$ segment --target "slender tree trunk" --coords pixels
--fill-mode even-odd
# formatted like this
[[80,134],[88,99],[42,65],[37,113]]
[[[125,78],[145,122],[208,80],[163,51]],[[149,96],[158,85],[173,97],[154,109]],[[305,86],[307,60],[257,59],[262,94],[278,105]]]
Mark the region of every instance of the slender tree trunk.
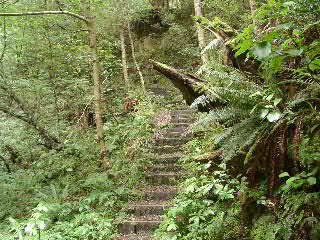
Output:
[[[83,16],[76,14],[72,12],[60,10],[61,11],[39,11],[33,12],[11,13],[0,13],[0,16],[8,17],[29,16],[57,15],[66,15],[71,16],[80,20],[86,23],[88,27],[89,31],[90,46],[90,50],[92,65],[92,74],[94,85],[95,109],[96,120],[97,130],[97,141],[100,147],[100,159],[105,168],[110,168],[112,163],[108,161],[107,156],[107,148],[105,142],[103,129],[102,110],[101,87],[99,69],[99,64],[97,46],[97,36],[95,22],[95,18],[89,19]],[[7,109],[0,109],[0,111],[3,111],[15,117],[19,118],[32,125],[45,137],[48,135],[47,131],[42,128],[37,128],[37,125],[34,125],[33,119],[30,120],[23,116],[16,114],[11,111]],[[52,138],[48,140],[52,140],[56,143],[59,143],[58,139]]]
[[136,68],[139,75],[143,91],[145,92],[145,84],[143,76],[140,68],[136,59],[135,52],[134,44],[132,36],[131,31],[130,23],[128,21],[127,26],[128,30],[128,34],[130,42],[132,55],[133,60]]
[[250,7],[251,11],[252,20],[254,25],[256,24],[255,21],[254,17],[256,9],[256,0],[249,0]]
[[59,139],[52,135],[43,127],[40,124],[35,118],[34,116],[35,114],[30,110],[28,108],[22,99],[19,98],[9,87],[4,85],[0,85],[0,89],[2,89],[8,96],[11,99],[16,103],[20,110],[23,114],[12,111],[12,109],[6,108],[0,106],[0,111],[10,116],[21,120],[27,123],[33,127],[34,129],[38,131],[39,135],[43,138],[44,142],[43,146],[44,144],[48,149],[52,149],[61,150],[62,147]]
[[[205,31],[204,30],[198,22],[196,22],[197,31],[198,37],[199,47],[201,51],[206,47],[205,35]],[[195,16],[202,17],[203,17],[203,11],[202,4],[202,0],[194,0]],[[203,64],[207,64],[209,62],[209,58],[207,53],[202,53],[201,55],[201,59],[203,63]]]
[[129,80],[128,76],[127,61],[127,56],[125,43],[124,30],[122,27],[120,35],[121,44],[122,60],[123,75],[125,83],[127,90],[129,89]]
[[91,60],[92,68],[92,74],[94,86],[95,107],[96,125],[97,137],[97,141],[100,147],[100,159],[104,167],[108,169],[112,168],[111,162],[107,158],[107,149],[104,136],[103,127],[103,121],[102,117],[103,113],[102,107],[101,88],[99,65],[97,46],[97,36],[95,22],[95,17],[87,23],[89,29],[90,49]]

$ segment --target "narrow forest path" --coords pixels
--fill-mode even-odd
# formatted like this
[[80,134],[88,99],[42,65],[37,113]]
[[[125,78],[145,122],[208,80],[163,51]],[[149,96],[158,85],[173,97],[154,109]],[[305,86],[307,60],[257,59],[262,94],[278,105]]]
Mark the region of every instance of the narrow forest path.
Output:
[[163,219],[164,210],[172,206],[172,200],[177,192],[177,185],[179,180],[186,173],[182,171],[182,166],[178,164],[178,160],[184,155],[181,148],[192,136],[187,134],[187,127],[192,123],[193,119],[192,115],[193,111],[185,109],[178,109],[170,112],[171,118],[170,128],[164,130],[161,136],[156,138],[155,144],[153,146],[154,157],[152,164],[145,166],[145,177],[146,187],[141,189],[143,197],[142,201],[130,203],[128,208],[128,212],[131,217],[127,219],[119,226],[119,231],[122,236],[115,239],[120,240],[151,240],[154,230],[159,226]]

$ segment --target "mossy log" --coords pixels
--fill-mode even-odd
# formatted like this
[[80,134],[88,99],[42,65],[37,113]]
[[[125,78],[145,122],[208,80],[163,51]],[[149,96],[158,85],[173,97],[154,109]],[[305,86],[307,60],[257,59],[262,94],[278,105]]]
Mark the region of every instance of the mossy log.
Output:
[[214,162],[212,163],[220,164],[222,155],[224,153],[220,150],[212,152],[211,152],[195,157],[195,159],[193,159],[197,162],[202,163]]
[[187,104],[190,105],[199,97],[205,94],[204,88],[204,85],[208,83],[207,81],[187,73],[185,73],[172,67],[166,65],[162,63],[157,62],[153,60],[149,60],[155,70],[162,74],[171,80],[171,81],[181,92]]

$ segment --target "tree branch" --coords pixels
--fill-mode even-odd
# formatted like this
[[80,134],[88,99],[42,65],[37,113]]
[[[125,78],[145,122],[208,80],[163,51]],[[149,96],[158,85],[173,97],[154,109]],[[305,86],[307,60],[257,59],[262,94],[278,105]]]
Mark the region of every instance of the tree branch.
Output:
[[0,13],[0,16],[14,17],[19,16],[31,16],[48,15],[68,15],[74,17],[83,21],[87,23],[89,23],[89,21],[86,17],[79,15],[78,14],[67,11],[37,11],[35,12],[31,12],[13,13]]

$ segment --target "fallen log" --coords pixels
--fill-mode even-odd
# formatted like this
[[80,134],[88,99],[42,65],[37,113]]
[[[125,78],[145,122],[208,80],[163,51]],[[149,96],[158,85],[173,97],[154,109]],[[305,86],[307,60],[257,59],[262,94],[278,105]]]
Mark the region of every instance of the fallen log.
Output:
[[205,94],[205,91],[203,86],[208,83],[207,81],[187,73],[183,73],[183,72],[171,67],[166,65],[162,63],[157,62],[153,60],[149,60],[155,70],[162,74],[171,80],[171,81],[175,86],[177,88],[180,90],[187,104],[190,105],[199,97]]

